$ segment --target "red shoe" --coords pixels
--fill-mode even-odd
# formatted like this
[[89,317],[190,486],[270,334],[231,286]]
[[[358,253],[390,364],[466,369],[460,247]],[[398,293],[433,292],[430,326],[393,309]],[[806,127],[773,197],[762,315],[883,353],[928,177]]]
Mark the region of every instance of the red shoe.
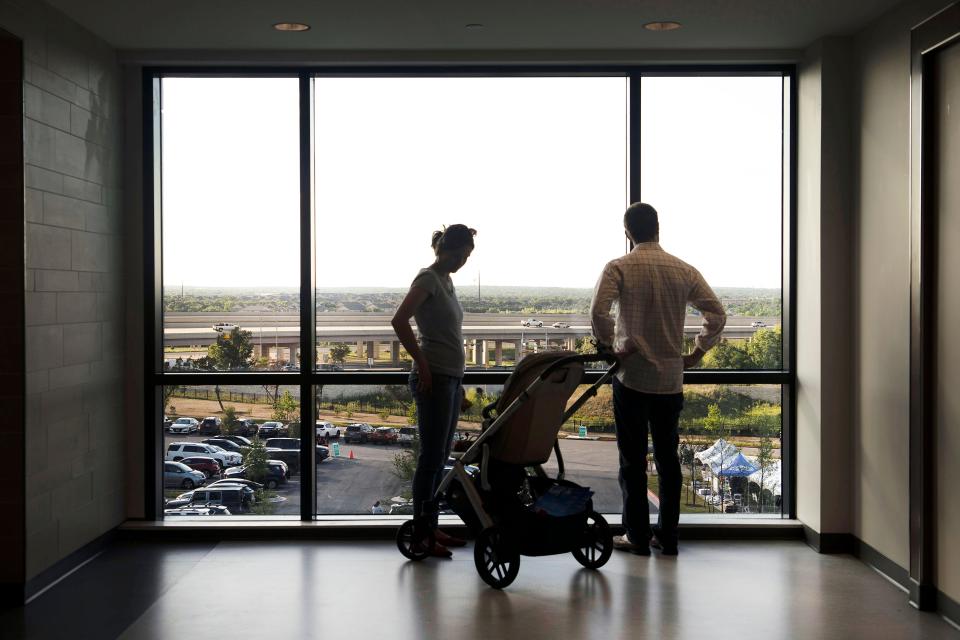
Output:
[[434,533],[436,542],[447,547],[462,547],[466,545],[466,540],[448,534],[437,528]]
[[414,547],[417,553],[426,553],[427,556],[442,558],[452,558],[452,552],[446,547],[438,542],[435,541],[429,548],[424,542],[419,543]]

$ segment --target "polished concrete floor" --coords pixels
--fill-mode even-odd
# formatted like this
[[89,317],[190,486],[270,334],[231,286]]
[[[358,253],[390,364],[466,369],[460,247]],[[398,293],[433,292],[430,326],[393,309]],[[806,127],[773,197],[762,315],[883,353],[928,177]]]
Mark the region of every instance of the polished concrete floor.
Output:
[[290,541],[177,544],[121,544],[106,551],[22,609],[0,614],[0,637],[51,639],[239,639],[290,640],[302,638],[363,640],[368,638],[425,639],[520,638],[524,640],[575,638],[738,639],[840,639],[959,638],[960,633],[937,616],[911,609],[902,591],[852,557],[818,555],[800,542],[684,542],[679,558],[635,556],[617,551],[602,571],[585,571],[570,555],[522,559],[518,580],[502,593],[486,587],[474,570],[471,548],[459,550],[454,559],[407,563],[389,542]]

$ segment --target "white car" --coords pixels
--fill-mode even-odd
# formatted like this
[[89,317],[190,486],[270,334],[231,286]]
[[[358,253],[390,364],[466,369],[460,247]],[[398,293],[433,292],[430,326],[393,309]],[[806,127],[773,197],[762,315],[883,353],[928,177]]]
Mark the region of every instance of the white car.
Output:
[[173,442],[168,446],[165,460],[177,461],[194,456],[206,456],[211,457],[217,460],[221,467],[227,467],[240,465],[243,461],[242,455],[233,452],[229,452],[217,446],[203,443],[193,442]]
[[756,328],[766,327],[766,323],[762,321],[758,320],[751,323],[751,327]]
[[555,322],[551,325],[554,329],[555,328],[561,329],[570,328],[570,324],[566,322],[560,321],[557,322]]
[[340,428],[332,423],[323,421],[317,421],[315,428],[316,432],[315,433],[316,437],[320,437],[338,439],[341,434]]
[[168,429],[170,433],[181,434],[187,434],[197,432],[199,429],[199,422],[196,418],[186,417],[179,418],[170,425]]
[[237,324],[226,322],[220,322],[212,325],[212,329],[217,332],[231,332],[235,329],[239,328]]
[[527,319],[520,322],[521,326],[528,327],[543,327],[543,322],[535,319]]

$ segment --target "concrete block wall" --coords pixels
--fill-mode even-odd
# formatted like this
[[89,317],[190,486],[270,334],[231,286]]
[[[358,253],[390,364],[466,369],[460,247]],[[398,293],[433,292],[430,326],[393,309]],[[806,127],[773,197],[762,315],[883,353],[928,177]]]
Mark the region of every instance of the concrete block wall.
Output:
[[123,521],[125,515],[123,398],[124,290],[121,277],[124,228],[121,186],[121,75],[114,50],[43,2],[0,1],[0,26],[24,40],[25,296],[26,442],[26,490],[27,580]]

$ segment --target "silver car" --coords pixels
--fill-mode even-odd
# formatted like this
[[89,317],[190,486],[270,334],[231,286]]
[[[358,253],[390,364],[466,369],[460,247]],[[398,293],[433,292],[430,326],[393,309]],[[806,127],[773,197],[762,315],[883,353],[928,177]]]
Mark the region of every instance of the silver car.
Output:
[[180,462],[172,461],[164,461],[164,488],[181,488],[190,490],[203,485],[206,481],[206,477],[202,472],[195,470]]

